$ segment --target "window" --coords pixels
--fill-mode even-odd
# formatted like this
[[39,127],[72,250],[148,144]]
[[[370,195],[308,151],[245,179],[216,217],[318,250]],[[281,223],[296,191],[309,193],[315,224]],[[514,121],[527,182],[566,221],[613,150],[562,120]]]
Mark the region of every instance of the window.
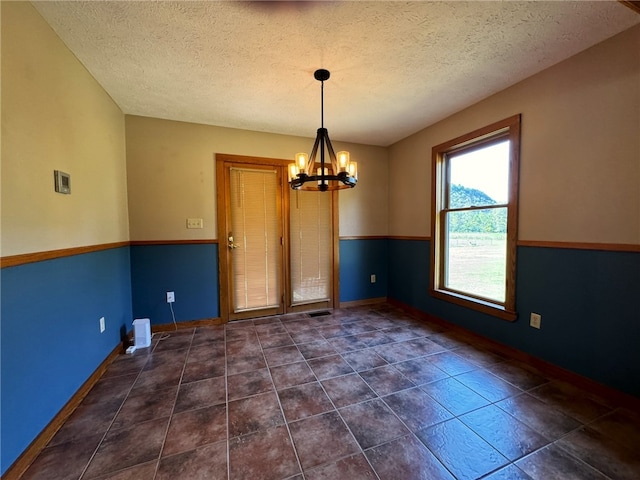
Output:
[[508,320],[515,320],[515,288],[519,154],[520,116],[516,115],[433,148],[433,193],[431,280],[431,295]]

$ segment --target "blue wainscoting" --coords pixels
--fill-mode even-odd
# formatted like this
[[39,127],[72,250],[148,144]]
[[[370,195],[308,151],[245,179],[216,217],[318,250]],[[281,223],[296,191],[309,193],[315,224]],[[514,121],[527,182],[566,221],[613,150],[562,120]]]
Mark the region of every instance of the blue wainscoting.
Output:
[[[638,300],[640,289],[640,253],[567,249],[519,247],[518,252],[518,291],[517,306],[522,318],[520,322],[522,335],[518,343],[519,347],[551,362],[633,395],[640,397],[640,314]],[[542,327],[539,331],[528,327],[529,316],[532,311],[542,315]]]
[[219,316],[218,244],[203,244],[136,245],[131,247],[131,278],[133,302],[133,318],[150,318],[152,324],[161,324],[172,323],[171,311],[166,301],[166,291],[175,291],[175,301],[173,308],[177,322],[215,318]]
[[[131,326],[131,292],[129,247],[118,248],[1,269],[1,416],[2,420],[1,443],[1,470],[3,475],[9,467],[47,425],[120,342],[122,326]],[[100,334],[99,317],[105,317],[106,331]]]
[[[517,254],[517,309],[519,316],[515,322],[509,322],[430,297],[428,293],[430,241],[389,240],[389,297],[504,344],[629,394],[640,397],[640,316],[637,297],[640,290],[640,257],[639,253],[558,248],[519,247]],[[542,328],[538,330],[529,327],[529,316],[532,311],[542,315]]]
[[[388,267],[387,263],[388,253],[388,239],[348,239],[340,240],[339,246],[340,250],[340,302],[346,302],[386,297],[388,288]],[[376,283],[371,283],[371,274],[376,274]]]
[[389,239],[389,280],[388,297],[399,301],[425,312],[429,312],[430,300],[428,293],[429,281],[430,243],[425,240]]

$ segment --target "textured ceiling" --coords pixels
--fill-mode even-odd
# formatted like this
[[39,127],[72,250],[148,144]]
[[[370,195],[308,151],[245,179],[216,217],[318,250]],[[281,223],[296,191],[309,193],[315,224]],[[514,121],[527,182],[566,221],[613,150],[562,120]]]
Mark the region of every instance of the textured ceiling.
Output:
[[244,129],[312,137],[320,122],[320,84],[312,78],[317,67],[331,70],[331,77],[325,84],[325,122],[332,139],[386,146],[640,22],[640,15],[616,1],[486,2],[165,2],[69,1],[65,2],[32,2],[40,13],[125,113]]

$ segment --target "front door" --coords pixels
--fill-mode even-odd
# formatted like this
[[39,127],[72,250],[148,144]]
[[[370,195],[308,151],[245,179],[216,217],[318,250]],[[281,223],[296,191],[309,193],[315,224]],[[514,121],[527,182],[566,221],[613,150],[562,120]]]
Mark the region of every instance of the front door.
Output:
[[337,198],[333,192],[312,192],[290,191],[285,177],[287,161],[228,155],[217,155],[218,220],[220,275],[220,299],[221,317],[234,320],[287,313],[332,308],[337,297],[337,267],[334,261],[337,254],[337,214],[334,210]]
[[278,168],[268,167],[237,165],[226,167],[228,191],[228,227],[226,233],[226,245],[230,270],[229,281],[229,320],[283,313],[283,264],[281,187],[280,174]]

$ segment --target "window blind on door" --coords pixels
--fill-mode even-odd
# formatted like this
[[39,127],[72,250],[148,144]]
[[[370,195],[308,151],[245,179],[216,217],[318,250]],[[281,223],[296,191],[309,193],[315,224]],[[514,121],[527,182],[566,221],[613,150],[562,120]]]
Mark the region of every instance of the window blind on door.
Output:
[[331,296],[331,274],[332,270],[331,261],[332,235],[331,198],[329,194],[307,191],[293,191],[290,200],[290,251],[291,273],[292,305],[300,305],[320,301],[329,300]]
[[278,183],[277,172],[273,170],[230,168],[230,213],[233,242],[236,246],[231,249],[234,313],[280,306],[281,297],[280,286],[280,274],[281,268],[279,250],[281,246],[279,228],[278,203]]

